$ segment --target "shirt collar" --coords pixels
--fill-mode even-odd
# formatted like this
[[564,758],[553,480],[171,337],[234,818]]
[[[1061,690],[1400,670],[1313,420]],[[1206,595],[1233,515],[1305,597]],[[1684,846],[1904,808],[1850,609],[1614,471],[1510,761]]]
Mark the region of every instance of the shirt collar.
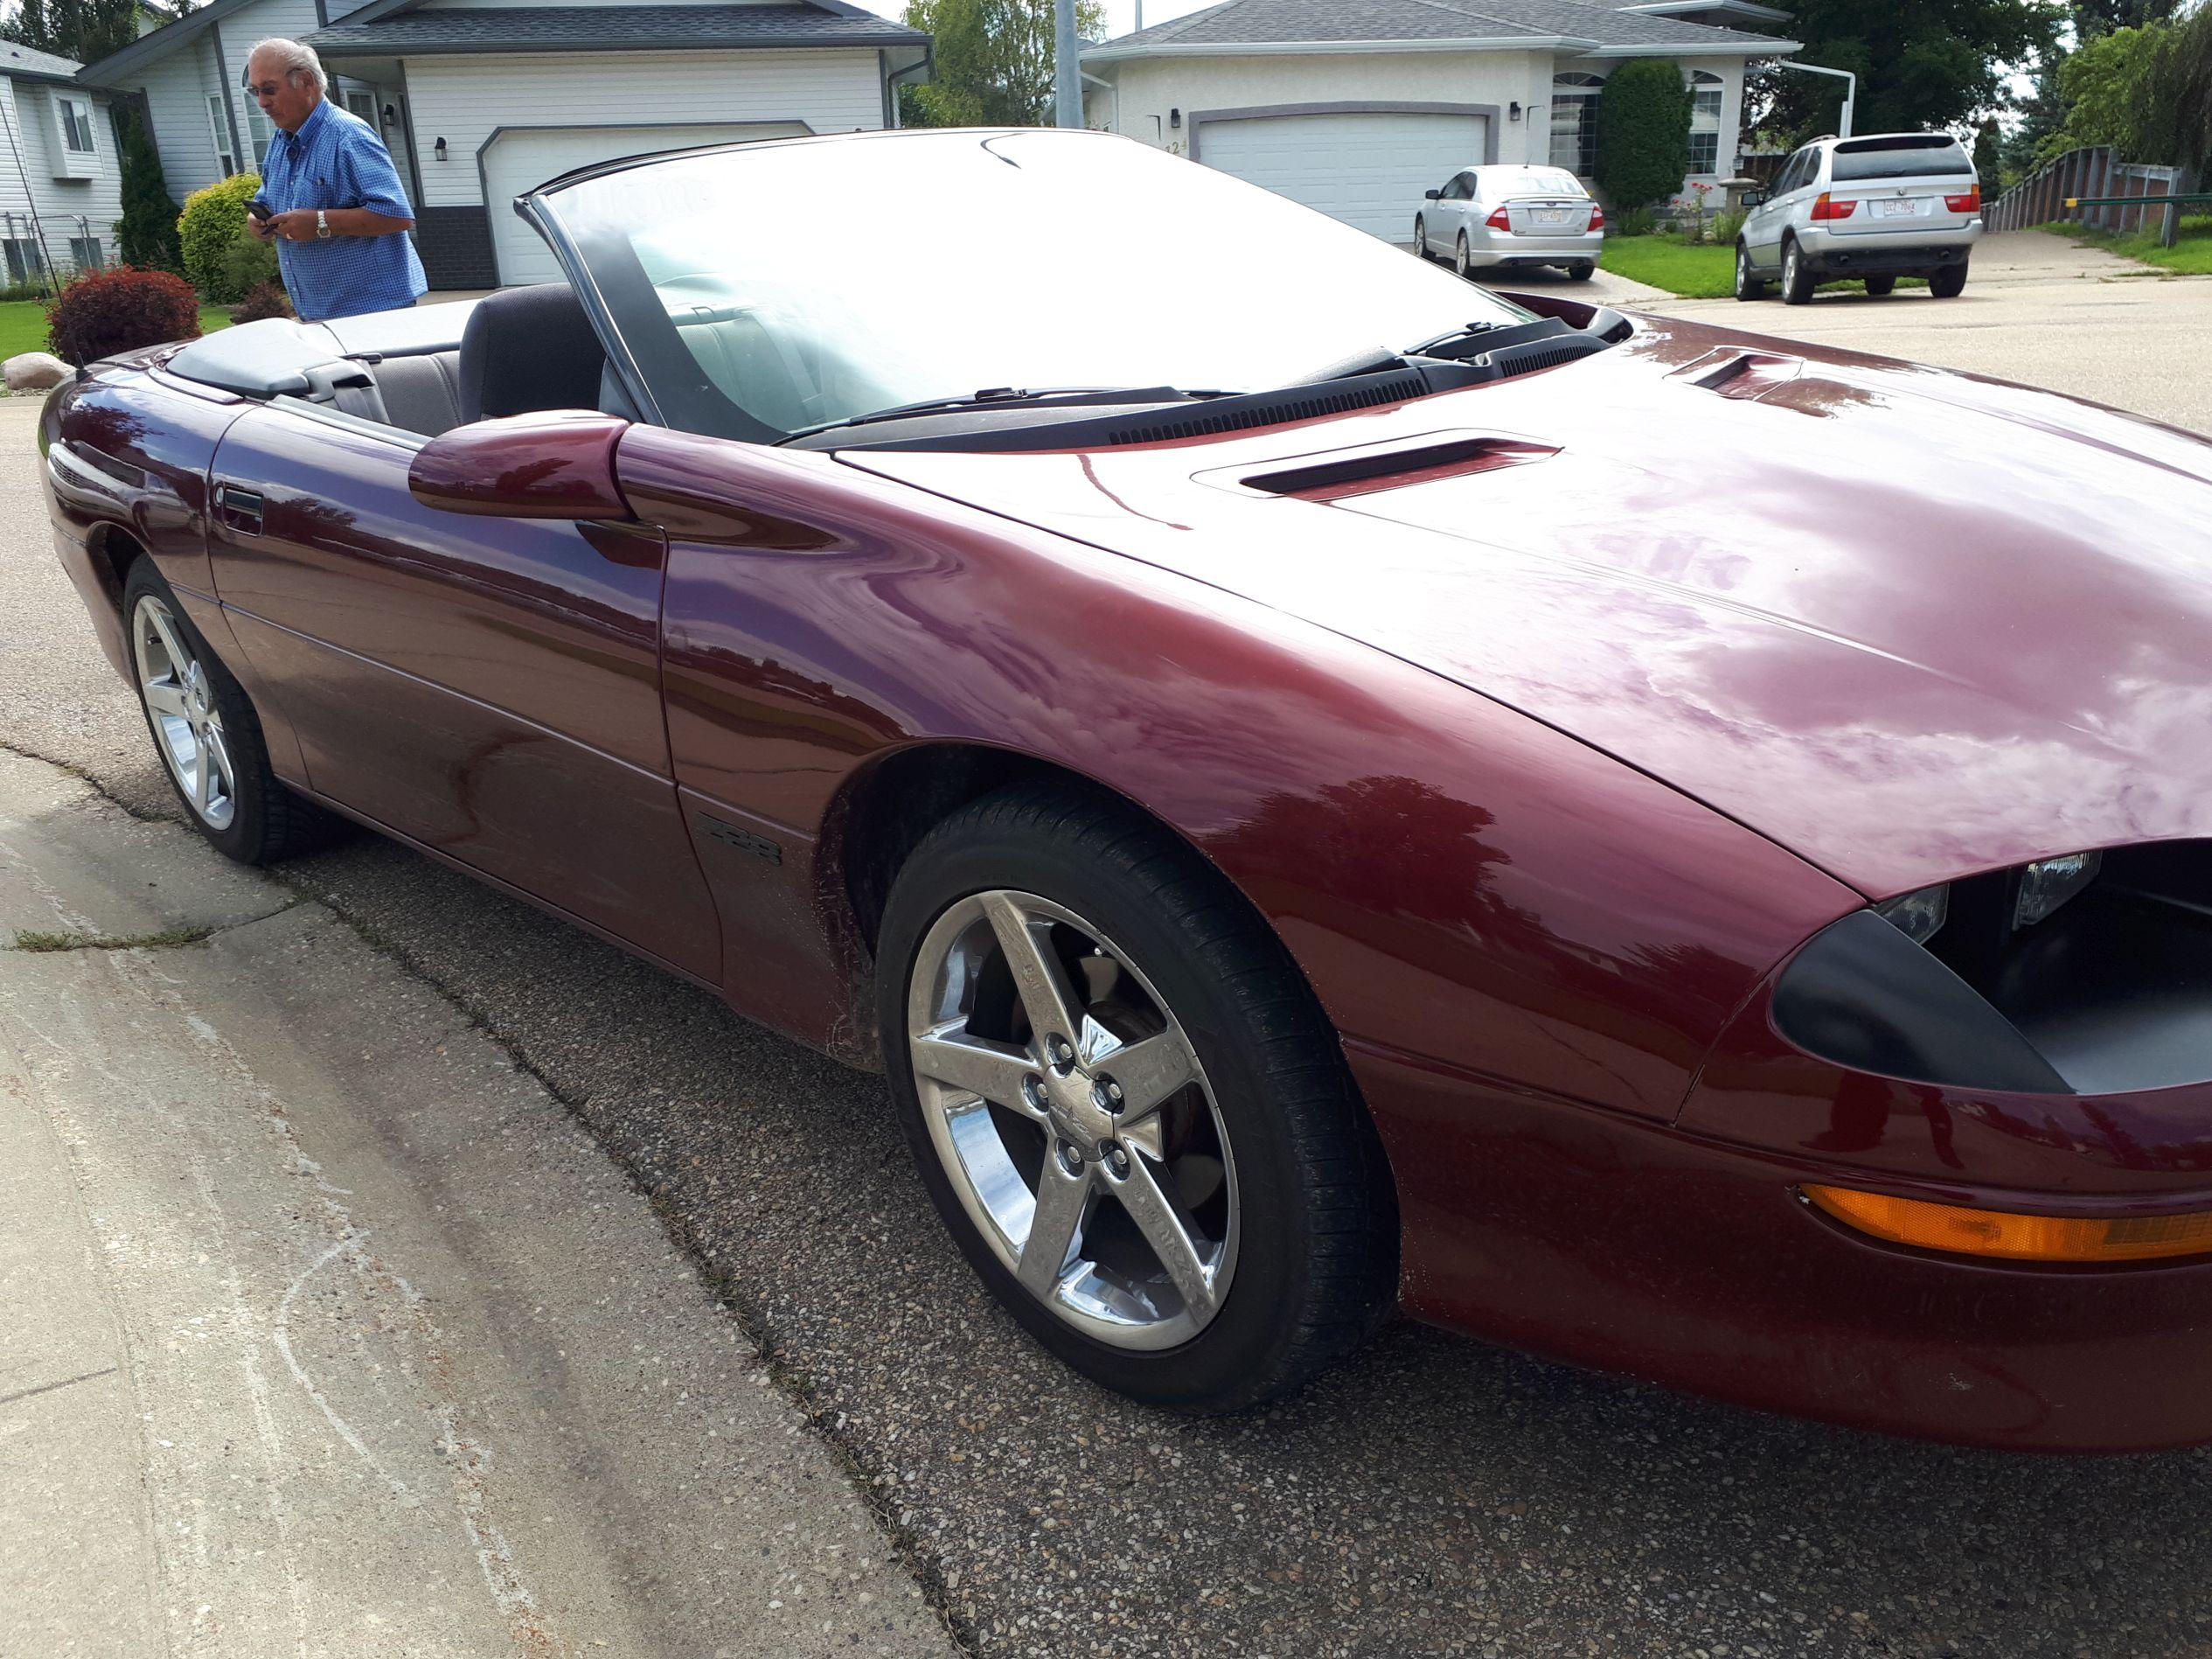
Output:
[[286,135],[296,155],[311,140],[314,133],[327,114],[330,105],[327,97],[320,100],[295,132]]

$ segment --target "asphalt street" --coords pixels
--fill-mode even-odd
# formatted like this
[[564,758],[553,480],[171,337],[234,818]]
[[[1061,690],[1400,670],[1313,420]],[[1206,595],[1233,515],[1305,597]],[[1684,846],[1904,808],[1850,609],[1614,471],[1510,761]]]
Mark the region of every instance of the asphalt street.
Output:
[[[296,960],[303,1019],[318,1019],[316,976],[377,961],[504,1059],[583,1129],[656,1216],[699,1286],[762,1351],[732,1373],[763,1376],[794,1426],[866,1499],[885,1546],[965,1648],[980,1655],[1791,1655],[2160,1656],[2212,1650],[2212,1458],[2198,1452],[2108,1460],[2028,1458],[1922,1446],[1722,1407],[1399,1322],[1303,1397],[1244,1419],[1192,1423],[1135,1408],[1075,1378],[1037,1351],[982,1293],[929,1208],[878,1082],[745,1025],[708,997],[413,854],[365,837],[283,868],[279,879],[347,942]],[[171,800],[129,696],[108,669],[48,546],[24,400],[0,403],[0,743],[76,769],[130,810],[167,816]],[[2199,402],[2212,349],[2212,282],[2125,286],[2130,310],[2106,311],[2099,279],[2059,275],[1986,298],[2032,310],[2004,371],[2212,430]],[[1892,304],[1721,307],[1743,326],[1887,343],[1925,300],[1902,295]],[[1928,325],[1925,356],[1990,371],[1972,290]],[[713,1652],[711,1617],[685,1631],[684,1593],[643,1653]],[[231,973],[226,952],[201,945],[160,953],[170,977]],[[701,1536],[734,1551],[769,1542],[707,1509]],[[380,1056],[393,1095],[426,1084],[418,1053]],[[268,1025],[224,1034],[250,1064]],[[2093,328],[2064,307],[2098,305]]]

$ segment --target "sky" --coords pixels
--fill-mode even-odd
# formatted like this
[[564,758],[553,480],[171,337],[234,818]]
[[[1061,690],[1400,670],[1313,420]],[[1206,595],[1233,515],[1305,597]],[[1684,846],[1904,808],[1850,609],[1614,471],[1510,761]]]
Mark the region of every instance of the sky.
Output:
[[[1143,0],[1144,24],[1149,27],[1204,8],[1218,0]],[[1132,31],[1137,6],[1135,0],[1103,0],[1109,38]],[[902,16],[905,0],[852,0],[858,3],[885,17],[895,18]]]

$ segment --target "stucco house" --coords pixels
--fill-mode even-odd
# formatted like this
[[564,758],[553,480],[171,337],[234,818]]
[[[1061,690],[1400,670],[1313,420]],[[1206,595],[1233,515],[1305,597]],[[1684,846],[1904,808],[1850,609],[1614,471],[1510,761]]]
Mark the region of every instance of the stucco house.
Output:
[[748,3],[623,3],[592,0],[551,7],[493,0],[213,0],[80,72],[84,87],[143,97],[170,192],[177,197],[234,171],[258,169],[273,132],[244,87],[245,56],[260,38],[300,38],[316,49],[333,78],[331,97],[380,129],[417,206],[417,246],[433,289],[467,289],[550,279],[558,274],[541,241],[510,210],[514,195],[574,166],[636,152],[738,138],[876,128],[893,124],[897,82],[927,70],[929,37],[839,0],[754,0]]
[[18,45],[0,43],[0,248],[8,282],[23,282],[44,269],[59,273],[110,263],[114,253],[113,226],[122,213],[119,159],[108,95],[78,84],[76,62]]
[[1421,195],[1466,165],[1499,162],[1555,163],[1587,178],[1594,163],[1596,99],[1610,70],[1629,58],[1661,56],[1679,62],[1696,97],[1686,186],[1729,176],[1738,156],[1746,63],[1798,50],[1786,36],[1787,12],[1745,0],[1227,0],[1222,3],[1091,46],[1082,53],[1086,122],[1218,167],[1392,240],[1407,240]]

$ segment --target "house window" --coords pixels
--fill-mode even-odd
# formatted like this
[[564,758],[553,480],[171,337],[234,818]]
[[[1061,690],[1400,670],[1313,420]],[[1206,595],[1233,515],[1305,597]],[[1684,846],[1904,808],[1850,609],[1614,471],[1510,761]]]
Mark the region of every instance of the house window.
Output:
[[100,269],[105,264],[101,241],[95,237],[72,237],[70,241],[72,261],[79,271]]
[[1550,158],[1553,164],[1568,170],[1582,178],[1592,177],[1596,168],[1597,102],[1603,82],[1602,78],[1586,73],[1570,72],[1555,75],[1553,94]]
[[1701,70],[1689,75],[1688,84],[1693,95],[1693,109],[1689,146],[1688,172],[1694,177],[1717,175],[1724,87],[1720,77]]
[[220,176],[227,178],[238,172],[234,147],[231,139],[224,99],[221,94],[208,94],[205,101],[215,152],[218,159]]
[[354,89],[344,94],[345,105],[349,111],[371,127],[372,130],[379,129],[379,124],[374,92]]
[[273,124],[255,104],[247,110],[247,140],[253,152],[255,171],[263,171],[266,157],[275,130]]
[[58,100],[65,146],[72,153],[89,155],[94,153],[90,102],[83,99],[64,96]]
[[36,241],[29,239],[9,238],[0,241],[0,254],[3,254],[9,280],[11,284],[25,282],[44,273],[44,261]]

